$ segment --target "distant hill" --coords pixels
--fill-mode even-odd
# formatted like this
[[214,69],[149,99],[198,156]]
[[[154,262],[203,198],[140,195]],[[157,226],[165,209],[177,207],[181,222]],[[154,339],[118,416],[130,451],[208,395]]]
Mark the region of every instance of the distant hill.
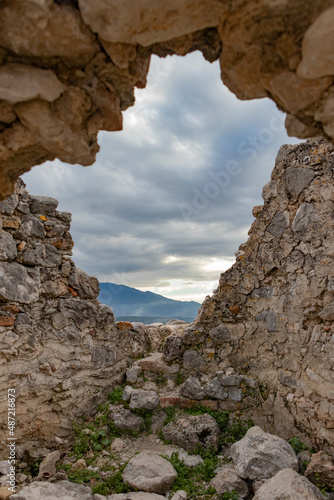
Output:
[[160,322],[171,319],[178,319],[190,322],[194,320],[198,313],[199,303],[192,301],[181,301],[169,299],[160,295],[148,291],[144,292],[124,285],[119,285],[111,283],[100,283],[100,290],[99,301],[112,307],[117,320],[140,321],[145,323]]

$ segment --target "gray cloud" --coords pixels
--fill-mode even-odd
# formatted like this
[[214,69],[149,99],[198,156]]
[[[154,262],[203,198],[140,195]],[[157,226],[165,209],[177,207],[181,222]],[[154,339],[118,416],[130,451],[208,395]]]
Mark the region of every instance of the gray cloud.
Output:
[[123,132],[100,134],[101,149],[94,166],[87,168],[63,165],[58,161],[39,166],[23,176],[31,193],[54,196],[60,200],[60,209],[71,211],[73,215],[72,233],[75,241],[74,255],[77,265],[104,281],[122,282],[131,286],[152,288],[161,282],[176,280],[191,282],[217,280],[219,271],[205,271],[205,263],[215,259],[230,259],[240,243],[244,241],[253,218],[251,212],[253,206],[262,202],[261,195],[262,186],[269,180],[278,148],[284,143],[297,141],[288,138],[283,127],[284,118],[269,100],[239,101],[220,83],[218,62],[210,65],[198,53],[182,58],[154,59],[147,89],[137,92],[137,102],[135,107],[125,112]]

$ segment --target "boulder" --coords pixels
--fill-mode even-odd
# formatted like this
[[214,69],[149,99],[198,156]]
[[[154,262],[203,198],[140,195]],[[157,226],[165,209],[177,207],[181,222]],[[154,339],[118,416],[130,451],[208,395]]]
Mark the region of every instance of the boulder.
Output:
[[334,465],[330,457],[325,452],[321,451],[318,453],[313,454],[311,460],[306,469],[305,476],[314,484],[320,483],[325,485],[329,487],[333,487],[334,483]]
[[150,453],[140,453],[131,459],[122,473],[123,480],[128,483],[131,487],[148,492],[163,494],[169,490],[173,482],[177,478],[177,473],[172,465],[166,460],[156,454]]
[[153,410],[159,407],[160,403],[160,399],[158,395],[155,391],[149,390],[135,390],[131,392],[130,407],[132,409],[144,409]]
[[186,415],[178,418],[176,422],[172,422],[163,428],[162,433],[165,439],[183,448],[189,452],[193,452],[200,447],[207,449],[214,448],[217,452],[219,444],[219,428],[214,418],[207,414],[194,416],[190,415]]
[[247,483],[240,478],[232,468],[228,468],[224,469],[221,469],[213,479],[212,478],[211,484],[215,489],[219,496],[230,492],[235,491],[241,499],[246,498],[249,494],[249,489]]
[[282,470],[270,479],[262,486],[258,489],[253,499],[254,500],[325,500],[326,498],[317,487],[316,487],[305,477],[299,475],[295,470],[287,468]]
[[13,500],[54,500],[93,500],[93,493],[90,488],[79,484],[72,483],[68,481],[61,481],[57,483],[41,482],[34,482],[23,488],[20,492],[15,494],[10,497]]
[[144,420],[140,417],[132,413],[131,411],[126,409],[121,406],[115,406],[110,406],[110,416],[116,428],[119,429],[130,432],[139,432],[141,428],[144,424]]
[[272,477],[281,470],[288,468],[298,470],[298,459],[293,449],[286,441],[281,438],[265,432],[259,427],[255,426],[248,430],[244,438],[231,446],[231,454],[235,467],[235,471],[241,478],[254,480],[257,479],[267,479]]
[[31,197],[31,202],[30,209],[32,213],[37,214],[49,215],[53,213],[56,209],[58,205],[58,200],[54,198],[45,196],[41,196],[33,195]]

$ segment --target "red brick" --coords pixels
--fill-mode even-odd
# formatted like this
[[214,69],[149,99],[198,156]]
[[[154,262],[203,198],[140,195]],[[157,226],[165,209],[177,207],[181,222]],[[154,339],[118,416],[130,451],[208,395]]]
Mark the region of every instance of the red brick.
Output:
[[161,363],[154,361],[147,360],[143,360],[142,364],[141,362],[142,369],[143,371],[147,371],[156,373],[160,373],[164,371],[164,367]]
[[77,297],[78,294],[74,290],[71,286],[67,286],[68,289],[73,296],[73,297]]
[[1,317],[0,318],[0,326],[3,327],[9,327],[14,325],[15,321],[15,317],[13,316],[3,316]]
[[160,398],[160,403],[162,408],[172,407],[174,406],[178,406],[179,402],[180,402],[180,398],[176,396],[165,396]]
[[19,313],[19,310],[17,306],[15,305],[4,305],[6,306],[2,306],[1,308],[3,311],[7,311],[13,313],[11,314],[15,314]]

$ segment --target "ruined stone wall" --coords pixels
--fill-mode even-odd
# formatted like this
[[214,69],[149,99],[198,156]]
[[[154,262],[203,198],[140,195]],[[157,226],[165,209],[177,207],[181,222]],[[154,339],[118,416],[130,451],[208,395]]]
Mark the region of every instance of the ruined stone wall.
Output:
[[320,135],[334,141],[334,54],[334,0],[174,0],[166,3],[159,0],[41,0],[2,0],[0,8],[0,200],[12,194],[17,177],[37,164],[56,158],[68,163],[93,164],[98,148],[96,137],[99,130],[115,131],[122,129],[122,112],[134,103],[134,87],[145,88],[152,53],[164,57],[169,54],[184,55],[198,49],[211,62],[219,58],[223,82],[241,99],[269,97],[275,101],[280,109],[288,113],[286,123],[288,134],[302,138]]
[[233,367],[236,373],[246,374],[258,380],[261,395],[259,408],[252,413],[259,419],[266,422],[267,429],[287,438],[297,429],[313,438],[317,444],[334,446],[334,241],[334,146],[319,138],[294,146],[287,145],[280,148],[271,180],[263,189],[264,206],[254,208],[255,221],[250,229],[248,241],[240,246],[235,264],[221,276],[218,288],[213,295],[205,300],[192,330],[178,340],[178,356],[191,345],[205,353],[210,354],[218,369]]
[[[131,358],[143,354],[151,345],[149,335],[118,328],[111,308],[98,302],[99,286],[97,279],[90,277],[75,266],[71,258],[73,244],[69,231],[72,214],[57,211],[57,200],[47,197],[32,196],[25,190],[23,182],[19,180],[15,194],[0,204],[2,227],[0,231],[0,393],[1,423],[7,429],[7,388],[15,388],[17,397],[16,408],[16,436],[21,446],[27,441],[46,442],[53,443],[55,438],[68,434],[71,429],[70,424],[77,416],[90,411],[110,392],[113,385],[121,380]],[[5,446],[6,433],[2,432],[0,448]]]

